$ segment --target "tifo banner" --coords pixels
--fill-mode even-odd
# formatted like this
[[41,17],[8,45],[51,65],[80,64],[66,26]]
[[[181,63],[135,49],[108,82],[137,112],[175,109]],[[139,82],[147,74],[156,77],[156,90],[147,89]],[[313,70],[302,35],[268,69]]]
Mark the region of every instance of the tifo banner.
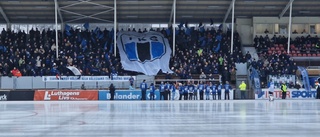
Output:
[[[129,81],[129,80],[131,76],[111,76],[113,77],[105,76],[59,76],[61,77],[53,76],[46,76],[41,79],[45,82],[49,82],[66,81]],[[133,76],[134,79],[137,79],[135,78],[137,77]]]
[[[287,93],[286,94],[286,99],[315,99],[316,95],[316,89],[311,89],[311,91],[307,91],[304,89],[296,90],[298,89],[288,89]],[[269,95],[268,93],[268,89],[262,89],[262,93],[260,94],[255,94],[255,99],[268,99]],[[282,93],[281,89],[275,89],[274,94],[275,95],[273,95],[275,99],[281,99],[282,97]]]
[[37,90],[35,91],[34,100],[38,101],[42,101],[44,100],[48,101],[53,100],[98,100],[98,91],[96,90]]
[[7,101],[8,100],[9,92],[10,91],[0,91],[0,101]]
[[[116,90],[114,99],[117,100],[141,100],[141,90]],[[99,93],[99,100],[110,100],[111,96],[109,90],[100,90]],[[160,96],[158,91],[156,91],[155,94],[155,100],[159,100],[159,98]],[[150,91],[147,90],[146,94],[147,100],[150,100]]]
[[116,35],[118,36],[117,43],[121,59],[122,66],[126,70],[134,71],[143,73],[146,75],[155,75],[161,70],[166,73],[166,72],[173,73],[169,67],[169,63],[171,51],[170,46],[168,41],[160,32],[154,32],[149,32],[144,33],[132,32],[120,32]]

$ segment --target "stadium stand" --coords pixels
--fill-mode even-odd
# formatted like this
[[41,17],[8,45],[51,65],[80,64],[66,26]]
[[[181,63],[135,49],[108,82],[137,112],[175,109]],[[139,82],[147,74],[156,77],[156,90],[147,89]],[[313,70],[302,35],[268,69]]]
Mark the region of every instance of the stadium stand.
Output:
[[[123,75],[138,74],[134,72],[129,72],[122,69],[119,56],[115,57],[113,54],[113,30],[110,31],[106,29],[102,30],[99,28],[90,31],[88,30],[83,31],[66,26],[66,29],[63,34],[59,31],[58,37],[63,40],[57,42],[60,46],[59,59],[55,60],[55,31],[50,29],[46,30],[31,29],[28,35],[23,31],[16,32],[2,30],[1,35],[1,53],[0,62],[5,65],[0,65],[0,75],[5,76],[11,76],[14,67],[21,72],[22,76],[72,75],[65,66],[73,65],[79,69],[83,75]],[[230,71],[235,70],[235,63],[246,62],[245,58],[242,54],[241,50],[241,45],[238,33],[235,33],[235,46],[233,54],[227,49],[230,49],[230,40],[231,32],[223,33],[220,29],[216,30],[212,28],[206,30],[190,28],[182,29],[180,28],[177,32],[177,49],[175,52],[175,56],[170,59],[170,66],[175,73],[176,77],[183,79],[198,78],[201,73],[207,77],[216,77],[223,74],[225,81],[230,79]],[[156,29],[170,40],[172,39],[172,34],[165,29]],[[138,32],[142,32],[139,28]],[[136,31],[135,29],[130,31]]]

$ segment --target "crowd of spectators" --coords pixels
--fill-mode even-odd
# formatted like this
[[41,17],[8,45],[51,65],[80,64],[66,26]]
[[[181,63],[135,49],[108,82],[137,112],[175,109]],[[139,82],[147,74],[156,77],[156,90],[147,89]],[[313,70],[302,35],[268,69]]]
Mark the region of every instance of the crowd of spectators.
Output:
[[[299,56],[299,53],[302,57],[305,53],[306,56],[313,56],[313,55],[317,56],[320,52],[320,40],[316,34],[313,38],[311,35],[307,35],[309,36],[298,36],[293,39],[289,40],[291,41],[290,50],[291,56]],[[275,34],[271,39],[267,34],[265,37],[261,36],[255,36],[254,41],[254,45],[259,53],[267,53],[271,54],[275,52],[280,53],[278,52],[285,53],[288,47],[287,44],[288,38],[284,36],[279,35],[278,38]]]
[[[282,36],[277,37],[275,36],[271,39],[270,40],[268,36],[264,37],[260,36],[260,37],[256,36],[254,40],[254,46],[255,46],[258,53],[259,58],[258,60],[254,59],[252,59],[250,54],[248,52],[246,55],[247,59],[251,61],[250,62],[251,66],[257,70],[261,78],[262,83],[265,84],[267,83],[267,76],[270,75],[295,75],[297,70],[297,66],[296,64],[289,54],[288,55],[285,51],[275,52],[268,52],[268,49],[274,45],[275,44],[281,44],[285,45],[288,39]],[[294,81],[289,81],[288,84],[290,83],[294,83]]]
[[178,76],[182,79],[188,79],[192,78],[192,74],[201,74],[199,78],[212,78],[212,74],[218,74],[222,76],[222,82],[228,81],[232,81],[232,75],[235,75],[236,68],[235,67],[235,63],[242,63],[246,62],[245,58],[241,51],[241,45],[239,35],[238,33],[234,33],[234,49],[232,54],[230,50],[231,48],[231,31],[226,32],[228,33],[223,33],[220,29],[216,30],[213,28],[205,30],[197,29],[199,30],[192,30],[191,32],[180,30],[178,32],[177,39],[177,46],[175,56],[171,58],[170,63],[171,68],[175,73]]
[[[77,67],[81,71],[83,75],[130,75],[138,73],[123,70],[120,61],[119,55],[115,56],[113,53],[113,30],[101,30],[98,28],[94,30],[84,30],[68,28],[63,32],[58,31],[59,58],[56,60],[55,30],[46,29],[41,31],[36,28],[30,30],[29,34],[23,31],[16,32],[3,29],[1,33],[0,58],[0,76],[12,76],[12,70],[19,70],[21,76],[73,75],[66,67],[70,65]],[[235,63],[246,62],[245,58],[241,52],[241,45],[238,32],[234,36],[234,49],[232,55],[230,51],[231,45],[230,40],[231,36],[231,32],[223,33],[221,29],[215,30],[214,28],[203,30],[205,29],[200,27],[197,29],[191,28],[177,29],[176,34],[176,42],[177,46],[175,52],[175,56],[171,57],[170,62],[170,66],[177,76],[183,79],[188,78],[192,78],[192,74],[202,74],[202,78],[206,77],[209,78],[214,74],[219,74],[223,76],[224,81],[230,81],[230,74],[235,74]],[[154,30],[152,29],[148,31],[159,31],[167,37],[172,44],[172,40],[173,32],[168,31],[168,29],[160,29]],[[137,32],[146,32],[146,29],[142,30],[138,29]],[[137,31],[134,29],[129,29],[126,31]],[[125,31],[123,29],[119,31]]]

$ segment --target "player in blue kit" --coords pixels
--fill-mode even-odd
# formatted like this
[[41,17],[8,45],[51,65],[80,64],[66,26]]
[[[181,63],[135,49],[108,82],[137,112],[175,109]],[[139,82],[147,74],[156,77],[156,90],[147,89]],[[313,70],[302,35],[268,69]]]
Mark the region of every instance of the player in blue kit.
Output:
[[[170,88],[169,92],[170,90],[168,97],[170,98],[167,100],[171,100],[169,99],[174,100],[175,94],[175,92],[176,88],[174,83],[173,83],[171,85],[170,83]],[[170,95],[170,93],[171,93],[171,94]]]
[[210,92],[212,91],[211,87],[212,89],[212,83],[211,82],[207,84],[206,87],[205,91],[206,99],[206,100],[210,100]]
[[185,85],[182,87],[184,87],[183,90],[184,100],[188,100],[188,86],[186,82]]
[[184,87],[181,82],[180,84],[179,82],[178,86],[180,86],[176,89],[179,89],[179,100],[182,100],[184,89]]
[[215,84],[213,85],[212,86],[212,94],[213,100],[216,100],[217,89],[217,85]]
[[228,81],[227,80],[225,86],[224,84],[225,94],[225,100],[229,100],[230,99],[230,95],[229,94],[231,89],[232,91],[232,87],[230,86]]
[[150,86],[150,100],[155,100],[155,87],[153,83],[151,83]]
[[160,95],[160,100],[164,99],[163,100],[166,98],[165,97],[165,86],[163,82],[162,81],[159,87]]
[[143,80],[143,81],[140,85],[141,92],[142,96],[141,100],[146,100],[146,93],[147,87],[146,80]]
[[190,82],[188,86],[188,88],[189,100],[192,100],[193,98],[195,87],[191,82]]
[[198,85],[199,95],[200,93],[199,97],[200,95],[200,100],[203,100],[204,89],[205,89],[203,82],[199,82],[201,83]]
[[221,100],[221,94],[223,86],[221,82],[217,87],[218,99],[219,100]]

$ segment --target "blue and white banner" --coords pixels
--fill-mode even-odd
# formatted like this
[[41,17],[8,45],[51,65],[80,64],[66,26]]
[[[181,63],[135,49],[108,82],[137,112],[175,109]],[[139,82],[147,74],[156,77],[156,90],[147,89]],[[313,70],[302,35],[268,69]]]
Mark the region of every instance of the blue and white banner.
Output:
[[251,66],[252,71],[251,76],[252,79],[250,80],[253,80],[254,89],[256,94],[262,94],[261,86],[259,85],[261,85],[260,82],[260,77],[257,71],[252,67]]
[[[108,76],[57,76],[45,76],[41,79],[45,82],[49,82],[66,81],[91,81],[95,82],[102,81],[129,81],[129,80],[131,76],[114,76],[111,78]],[[136,80],[136,78],[137,77],[133,76],[133,79]]]
[[[141,94],[141,90],[116,90],[114,99],[117,100],[141,100],[142,95]],[[110,100],[111,96],[109,90],[99,90],[99,100]],[[155,96],[155,100],[159,100],[160,97],[159,92],[160,91],[155,91],[154,98]],[[146,94],[147,100],[150,100],[150,90],[147,90]]]
[[303,67],[299,66],[298,65],[298,70],[300,70],[303,82],[304,86],[306,91],[311,91],[310,87],[310,83],[307,70]]
[[172,52],[168,41],[161,33],[152,31],[144,33],[132,32],[119,32],[117,35],[117,43],[121,59],[122,66],[126,70],[144,73],[146,75],[156,75],[161,69],[165,74],[166,72],[173,73],[169,67],[169,63],[171,52]]

